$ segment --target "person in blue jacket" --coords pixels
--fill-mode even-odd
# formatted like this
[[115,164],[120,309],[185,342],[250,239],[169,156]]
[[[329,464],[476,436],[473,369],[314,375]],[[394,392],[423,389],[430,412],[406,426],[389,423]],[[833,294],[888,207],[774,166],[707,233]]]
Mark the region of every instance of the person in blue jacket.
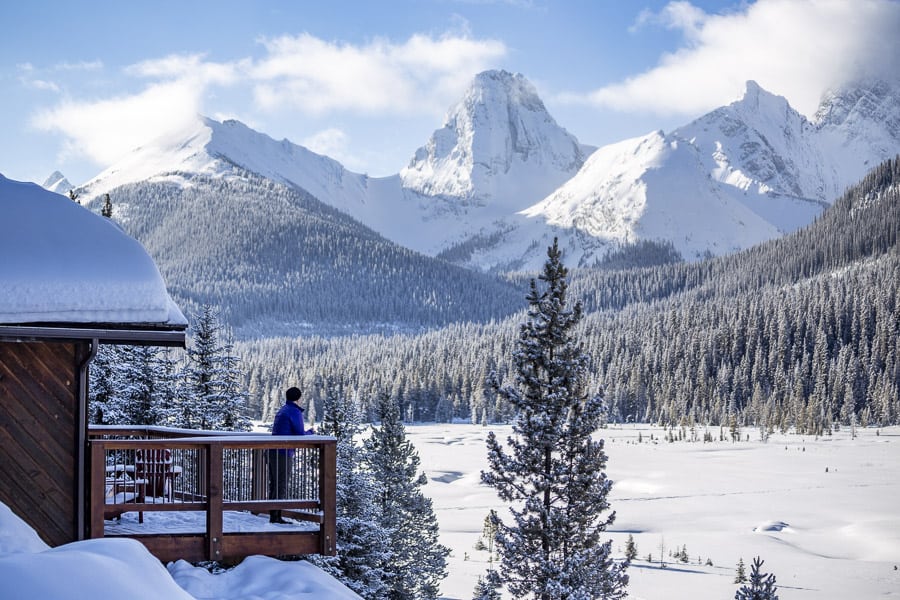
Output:
[[[291,387],[285,393],[286,403],[276,414],[272,429],[272,435],[310,435],[315,432],[311,429],[304,429],[303,410],[298,403],[302,395],[301,390],[296,387]],[[269,499],[285,499],[287,495],[287,490],[289,478],[292,468],[294,449],[270,449],[267,454],[268,460],[269,488]],[[282,517],[282,510],[270,510],[270,523],[288,523]]]

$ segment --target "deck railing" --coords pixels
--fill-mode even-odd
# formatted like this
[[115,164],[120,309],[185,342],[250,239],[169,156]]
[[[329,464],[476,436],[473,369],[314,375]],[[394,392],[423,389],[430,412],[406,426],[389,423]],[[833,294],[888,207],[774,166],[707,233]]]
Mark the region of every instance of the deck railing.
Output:
[[[272,555],[335,554],[335,512],[336,440],[326,436],[283,436],[170,429],[172,428],[104,426],[90,428],[90,500],[89,537],[130,537],[138,539],[160,560],[233,560],[254,554]],[[267,462],[273,451],[289,456],[288,479],[281,488],[284,497],[269,498]],[[269,510],[280,510],[289,521],[289,525],[269,524]]]

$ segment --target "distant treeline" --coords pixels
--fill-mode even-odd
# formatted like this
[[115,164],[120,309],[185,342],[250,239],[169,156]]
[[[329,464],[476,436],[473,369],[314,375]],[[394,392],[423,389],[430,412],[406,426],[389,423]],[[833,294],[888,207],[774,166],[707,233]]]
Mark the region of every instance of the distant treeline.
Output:
[[[737,254],[696,263],[663,262],[657,266],[619,270],[599,268],[571,272],[570,298],[582,300],[586,314],[580,334],[585,349],[592,356],[592,387],[605,391],[611,421],[651,421],[666,424],[750,424],[822,434],[838,423],[888,425],[900,421],[900,380],[898,290],[900,283],[900,160],[893,158],[873,170],[807,228]],[[242,355],[254,413],[270,418],[285,385],[302,384],[314,405],[325,395],[323,380],[339,378],[370,416],[377,391],[387,390],[400,405],[406,419],[447,421],[455,418],[481,422],[506,420],[511,415],[485,385],[485,377],[494,369],[504,378],[512,372],[510,355],[521,313],[501,321],[453,324],[421,334],[283,338],[238,343],[235,350]]]

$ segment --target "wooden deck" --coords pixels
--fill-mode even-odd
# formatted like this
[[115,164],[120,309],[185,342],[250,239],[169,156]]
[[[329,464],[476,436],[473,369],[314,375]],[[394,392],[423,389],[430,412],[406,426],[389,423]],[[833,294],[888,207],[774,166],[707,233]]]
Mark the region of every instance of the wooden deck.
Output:
[[[231,561],[255,554],[274,556],[312,554],[334,555],[335,551],[335,510],[336,440],[326,436],[281,436],[176,430],[167,428],[91,427],[89,431],[90,445],[90,511],[88,527],[90,537],[131,537],[139,540],[162,561],[184,559],[193,562],[208,560]],[[198,511],[205,514],[205,527],[196,532],[166,531],[161,518],[141,534],[141,525],[131,524],[127,534],[116,533],[115,519],[126,513],[148,514]],[[241,512],[266,516],[271,509],[282,510],[284,515],[303,526],[260,527],[259,531],[225,531],[223,515]],[[284,498],[268,499],[266,456],[269,450],[289,450],[293,456]],[[137,458],[155,451],[165,451],[170,458],[169,472],[145,471]],[[260,523],[268,524],[267,518],[259,518]]]

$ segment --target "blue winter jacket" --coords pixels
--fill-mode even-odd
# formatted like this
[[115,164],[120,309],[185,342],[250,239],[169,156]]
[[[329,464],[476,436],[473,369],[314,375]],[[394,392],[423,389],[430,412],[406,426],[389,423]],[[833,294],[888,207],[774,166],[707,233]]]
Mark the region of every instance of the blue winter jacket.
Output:
[[312,431],[306,431],[304,427],[303,416],[303,410],[295,402],[287,402],[277,413],[273,424],[272,435],[307,435],[312,433]]

